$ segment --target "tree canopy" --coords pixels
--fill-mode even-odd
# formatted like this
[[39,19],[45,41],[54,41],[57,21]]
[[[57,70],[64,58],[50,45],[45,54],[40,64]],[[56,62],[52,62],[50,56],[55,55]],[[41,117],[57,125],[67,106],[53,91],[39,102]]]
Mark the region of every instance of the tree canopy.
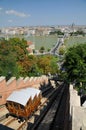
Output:
[[71,32],[70,34],[71,36],[74,35],[80,35],[85,36],[85,33],[81,30],[79,30],[75,32]]
[[58,73],[58,65],[57,64],[58,58],[53,56],[48,55],[46,56],[42,56],[38,58],[38,67],[42,70],[40,71],[44,74],[48,74],[49,71],[52,75],[53,74]]
[[41,56],[29,55],[29,53],[26,48],[27,48],[27,41],[23,39],[15,38],[10,38],[9,40],[5,40],[5,39],[0,40],[0,75],[2,76],[6,76],[8,80],[11,77],[9,76],[14,76],[18,78],[18,77],[23,76],[23,77],[30,76],[36,76],[40,74],[48,74],[46,73],[51,72],[53,75],[53,73],[57,73],[58,71],[58,66],[57,64],[58,58],[53,56]]
[[67,74],[67,80],[68,82],[72,82],[78,84],[79,84],[79,87],[81,82],[83,85],[83,87],[85,83],[86,85],[86,44],[80,44],[69,48],[66,54],[65,55],[65,60],[63,66],[64,69]]

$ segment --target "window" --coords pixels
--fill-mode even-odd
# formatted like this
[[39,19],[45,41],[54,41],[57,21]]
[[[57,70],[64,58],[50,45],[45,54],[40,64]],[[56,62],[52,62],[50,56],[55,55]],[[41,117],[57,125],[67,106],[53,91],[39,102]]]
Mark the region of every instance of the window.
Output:
[[6,107],[8,107],[8,103],[6,103]]
[[12,106],[12,104],[13,103],[9,102],[9,105]]
[[23,111],[24,107],[23,104],[22,106],[21,104],[20,107]]
[[15,108],[18,109],[18,104],[17,103],[13,103]]
[[0,95],[0,98],[2,98],[2,95]]

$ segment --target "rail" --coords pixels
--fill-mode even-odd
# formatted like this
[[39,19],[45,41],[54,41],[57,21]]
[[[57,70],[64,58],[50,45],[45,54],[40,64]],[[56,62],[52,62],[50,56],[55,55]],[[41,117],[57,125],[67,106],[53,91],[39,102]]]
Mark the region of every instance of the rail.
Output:
[[[62,84],[55,92],[52,97],[51,95],[49,98],[49,104],[48,102],[47,106],[43,111],[40,116],[39,118],[38,116],[38,118],[32,126],[31,128],[30,126],[30,130],[48,130],[50,127],[50,125],[53,119],[56,112],[55,112],[59,106],[60,101],[62,97],[64,90],[64,88]],[[57,100],[57,104],[56,102]],[[47,122],[49,123],[46,123]]]
[[[48,87],[47,86],[45,90],[42,90],[42,94],[44,95],[44,101],[42,101],[42,103],[38,108],[39,111],[41,108],[42,106],[43,108],[43,106],[48,100],[48,95],[49,97],[52,93],[53,95],[53,90],[54,92],[53,87],[49,86]],[[10,123],[11,125],[13,121],[14,122],[17,120],[17,122],[18,122],[17,118],[15,121],[15,117],[14,119],[6,118],[6,115],[3,115],[4,118],[1,118],[0,122],[1,124],[6,126],[10,128]],[[27,120],[21,123],[19,123],[19,125],[18,130],[22,128],[27,125]],[[32,116],[36,113],[34,112]],[[5,124],[3,122],[7,122]],[[51,91],[52,91],[52,92],[51,93]],[[9,115],[9,117],[10,117],[10,116]],[[6,120],[7,121],[5,121],[5,120]],[[15,126],[16,126],[16,125],[15,124]]]
[[28,129],[31,130],[69,130],[68,124],[69,118],[69,104],[68,106],[69,100],[69,90],[68,85],[64,84],[62,85],[61,85],[49,99],[49,102],[43,111],[41,111],[41,113],[39,117],[37,118],[36,119],[34,123],[35,124],[28,124]]

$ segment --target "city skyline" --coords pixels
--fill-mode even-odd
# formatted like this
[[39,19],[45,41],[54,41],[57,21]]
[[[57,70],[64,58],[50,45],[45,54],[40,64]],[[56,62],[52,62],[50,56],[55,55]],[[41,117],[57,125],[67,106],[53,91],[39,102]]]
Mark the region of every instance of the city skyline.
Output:
[[86,1],[84,0],[50,0],[0,0],[0,27],[18,26],[31,26],[46,25],[44,26],[51,25],[72,25],[70,24],[75,23],[75,25],[86,25]]

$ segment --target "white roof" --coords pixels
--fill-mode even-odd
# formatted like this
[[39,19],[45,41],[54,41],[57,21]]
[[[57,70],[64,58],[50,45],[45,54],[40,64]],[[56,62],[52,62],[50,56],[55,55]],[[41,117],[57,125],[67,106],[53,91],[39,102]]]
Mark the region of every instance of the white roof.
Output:
[[35,96],[35,95],[39,95],[39,94],[41,91],[37,89],[33,88],[25,88],[27,89],[22,89],[18,91],[14,91],[7,99],[7,101],[12,101],[20,104],[25,106],[27,102],[30,98],[31,96],[32,100]]

